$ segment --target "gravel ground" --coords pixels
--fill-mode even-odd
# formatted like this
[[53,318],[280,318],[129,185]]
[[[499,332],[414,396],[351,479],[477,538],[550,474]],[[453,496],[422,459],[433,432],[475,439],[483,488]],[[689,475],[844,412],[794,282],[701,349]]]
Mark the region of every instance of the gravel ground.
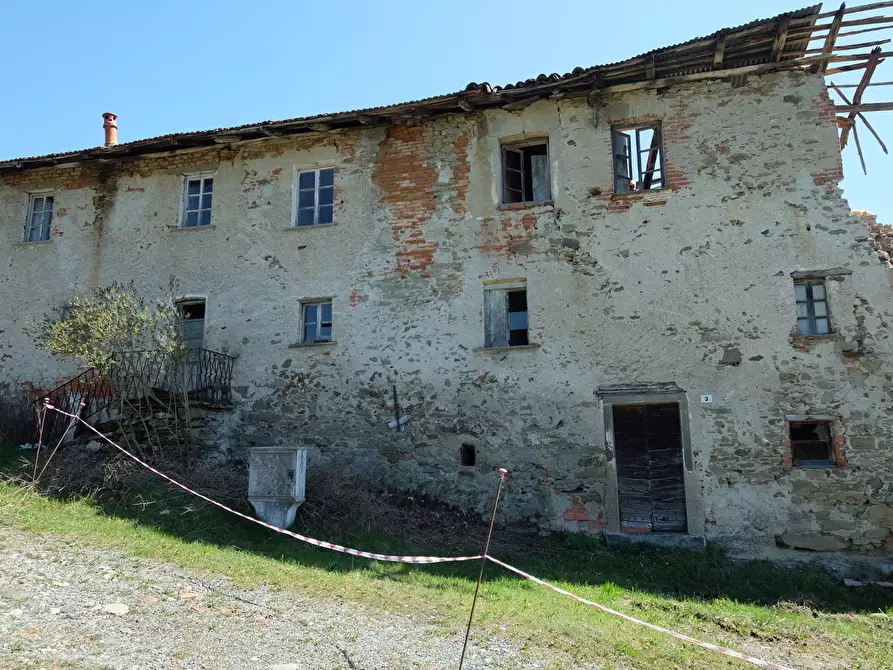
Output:
[[[0,670],[43,668],[48,670],[176,668],[300,670],[341,669],[456,668],[465,630],[460,621],[451,626],[427,624],[409,617],[377,611],[361,605],[313,600],[305,595],[269,589],[241,590],[219,575],[189,571],[159,562],[128,557],[119,552],[74,545],[63,538],[42,536],[0,526]],[[466,669],[563,668],[578,667],[554,650],[522,649],[516,640],[478,637],[466,656]]]

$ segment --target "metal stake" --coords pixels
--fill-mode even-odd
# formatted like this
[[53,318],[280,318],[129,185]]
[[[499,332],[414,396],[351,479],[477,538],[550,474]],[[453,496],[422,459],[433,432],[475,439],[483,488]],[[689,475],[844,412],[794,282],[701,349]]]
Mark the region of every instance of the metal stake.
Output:
[[396,426],[399,431],[400,428],[400,410],[399,406],[396,385],[395,383],[393,386],[393,398],[395,418]]
[[500,468],[498,472],[499,478],[495,501],[487,536],[479,574],[474,594],[473,600],[469,617],[458,670],[462,670],[471,628],[476,603],[483,578],[492,535],[502,487],[507,471],[506,469]]
[[37,470],[41,451],[44,427],[47,411],[45,404],[41,404],[38,410],[39,420],[39,434],[37,447],[35,456],[34,467],[32,475],[32,486],[36,485],[37,474]]

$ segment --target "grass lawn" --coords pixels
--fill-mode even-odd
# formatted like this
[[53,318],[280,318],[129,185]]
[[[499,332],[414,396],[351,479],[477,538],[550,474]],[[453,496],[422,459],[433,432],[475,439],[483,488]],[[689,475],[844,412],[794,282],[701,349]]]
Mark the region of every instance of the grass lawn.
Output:
[[[793,667],[893,668],[893,592],[878,587],[848,588],[817,570],[783,571],[763,563],[730,564],[717,552],[694,554],[642,546],[608,550],[599,541],[583,537],[555,535],[518,550],[502,547],[491,552],[504,561],[578,594],[647,621]],[[464,627],[479,563],[411,566],[359,559],[306,545],[227,514],[165,486],[151,486],[113,504],[102,505],[86,499],[63,500],[44,498],[14,484],[0,484],[0,524],[40,533],[64,535],[73,540],[228,576],[242,586],[268,585],[310,593],[324,599],[353,601],[438,623],[452,630]],[[670,668],[747,667],[744,663],[681,642],[589,608],[489,564],[472,635],[498,634],[521,640],[532,646],[562,648],[580,662],[597,662],[609,668]],[[371,530],[348,537],[323,537],[373,552],[441,554],[437,546],[415,546]]]

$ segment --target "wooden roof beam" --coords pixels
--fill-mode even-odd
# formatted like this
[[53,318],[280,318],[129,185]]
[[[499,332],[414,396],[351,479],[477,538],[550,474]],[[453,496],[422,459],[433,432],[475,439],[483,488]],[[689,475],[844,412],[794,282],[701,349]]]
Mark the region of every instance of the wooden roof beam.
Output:
[[[881,51],[880,47],[875,47],[871,52],[864,72],[861,79],[854,92],[852,102],[853,106],[860,105],[863,94],[877,66],[880,61]],[[841,148],[845,148],[850,128],[845,126],[841,131]],[[849,112],[849,120],[854,120],[859,110]],[[841,96],[843,95],[838,91]]]
[[715,70],[723,68],[725,49],[727,37],[727,33],[721,33],[717,37],[713,55],[713,63],[712,68]]
[[[866,127],[872,134],[881,147],[885,154],[888,154],[888,150],[884,142],[864,115],[857,111],[856,116],[863,121]],[[854,118],[846,117],[837,117],[838,125],[842,130],[854,126]],[[836,85],[832,82],[829,82],[829,86],[836,91],[836,92],[846,104],[851,105],[852,103],[840,89],[842,88]],[[841,139],[841,150],[845,147],[847,139],[842,134]],[[855,127],[854,129],[854,137],[855,135]]]
[[[851,14],[893,7],[893,0],[885,0],[887,1],[878,2],[870,4],[853,7],[845,11],[846,14]],[[816,19],[827,18],[833,17],[837,12],[826,12],[815,16]]]
[[[892,39],[887,39],[883,40],[879,40],[849,45],[839,45],[835,47],[835,51],[839,52],[842,51],[847,51],[868,48],[890,43]],[[809,54],[822,53],[822,49],[808,49],[803,52]]]
[[790,17],[784,17],[779,22],[773,44],[770,60],[773,62],[779,62],[784,50],[790,24]]
[[825,73],[828,67],[837,37],[840,30],[846,8],[845,2],[840,7],[834,15],[830,28],[823,47],[823,53],[829,57],[813,65],[811,69],[813,73]]
[[847,105],[838,105],[834,108],[836,112],[841,113],[883,111],[889,111],[893,110],[893,102],[883,102],[881,103],[867,103]]

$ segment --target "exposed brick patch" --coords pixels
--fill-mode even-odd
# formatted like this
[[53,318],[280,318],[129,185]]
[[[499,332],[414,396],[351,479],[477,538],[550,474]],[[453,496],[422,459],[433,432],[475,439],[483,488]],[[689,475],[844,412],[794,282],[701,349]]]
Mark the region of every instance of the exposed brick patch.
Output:
[[516,254],[538,254],[532,243],[537,225],[537,216],[530,211],[520,216],[516,215],[508,215],[501,218],[497,227],[492,220],[485,221],[482,226],[483,243],[475,248],[483,252],[495,253],[509,259]]
[[456,162],[452,167],[452,182],[455,188],[455,195],[449,201],[453,211],[456,215],[463,215],[467,213],[467,206],[468,188],[470,181],[470,164],[468,160],[468,149],[471,135],[470,131],[465,131],[457,137],[453,144],[454,155]]
[[[666,193],[680,190],[691,185],[691,181],[681,165],[674,162],[674,146],[685,145],[692,141],[688,132],[694,123],[688,111],[689,104],[684,101],[677,101],[669,108],[666,117],[651,115],[631,117],[609,120],[611,126],[629,126],[660,121],[664,154],[664,175],[666,188],[654,191],[643,191],[627,193],[615,193],[613,181],[604,188],[598,188],[601,194],[595,198],[599,203],[598,209],[609,212],[624,212],[630,210],[634,202],[643,201],[646,206],[661,206],[667,203],[666,199],[651,200],[649,196],[658,193]],[[604,155],[610,157],[613,150],[611,133],[607,133],[604,145]],[[728,147],[717,146],[716,151],[728,151]]]
[[845,444],[845,435],[835,435],[833,442],[833,454],[836,465],[841,466],[845,466],[849,464],[843,452]]
[[576,504],[568,508],[564,512],[563,517],[565,521],[589,521],[590,519],[589,515],[584,505],[580,504]]
[[438,243],[425,240],[424,226],[436,208],[436,198],[433,189],[438,179],[438,173],[428,162],[431,151],[425,138],[425,126],[399,126],[389,128],[379,150],[378,159],[373,172],[373,181],[383,192],[381,201],[389,206],[389,223],[396,246],[397,273],[406,274],[413,270],[425,270],[433,264]]
[[[830,97],[827,88],[823,87],[821,91],[813,101],[816,112],[816,126],[823,126],[834,129],[834,135],[837,136],[837,125],[834,104]],[[842,157],[841,151],[836,151],[830,157],[834,162],[833,167],[817,172],[811,173],[815,186],[836,187],[844,179]]]

